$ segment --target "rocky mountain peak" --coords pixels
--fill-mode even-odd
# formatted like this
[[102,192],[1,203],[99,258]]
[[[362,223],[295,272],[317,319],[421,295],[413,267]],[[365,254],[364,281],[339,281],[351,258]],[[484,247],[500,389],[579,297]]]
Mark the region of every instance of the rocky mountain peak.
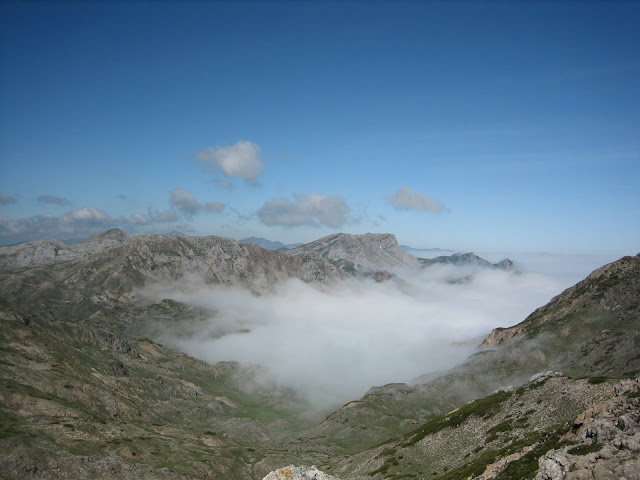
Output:
[[401,249],[394,234],[379,234],[369,233],[356,235],[341,233],[336,233],[315,241],[287,251],[289,255],[315,254],[344,269],[364,272],[376,271],[406,267],[418,268],[421,264],[418,260]]
[[459,266],[465,266],[496,269],[499,269],[507,271],[511,271],[515,269],[514,261],[506,258],[497,263],[492,263],[480,257],[473,252],[468,252],[466,253],[456,253],[446,256],[440,256],[429,259],[420,258],[419,260],[424,267],[440,264],[445,264]]

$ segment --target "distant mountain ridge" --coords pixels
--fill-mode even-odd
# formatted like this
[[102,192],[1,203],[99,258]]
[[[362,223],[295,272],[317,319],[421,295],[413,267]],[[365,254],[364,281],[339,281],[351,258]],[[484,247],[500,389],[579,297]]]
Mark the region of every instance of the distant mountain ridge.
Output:
[[478,256],[472,252],[466,253],[457,253],[447,256],[439,256],[434,258],[428,259],[419,258],[420,263],[425,267],[439,264],[460,265],[474,266],[484,268],[500,269],[506,271],[510,271],[514,270],[514,263],[511,259],[506,258],[496,263],[492,263]]
[[123,230],[112,228],[71,245],[66,244],[54,239],[45,239],[32,242],[28,242],[13,246],[0,247],[0,267],[7,268],[19,268],[37,265],[68,261],[80,258],[128,243],[131,238]]
[[[425,267],[438,264],[449,264],[459,266],[474,266],[482,268],[497,268],[507,271],[513,270],[514,264],[509,258],[493,264],[472,253],[458,253],[448,256],[438,256],[430,259],[418,258],[408,253],[399,245],[395,236],[391,234],[370,234],[354,235],[342,233],[336,233],[306,244],[287,244],[258,237],[247,237],[238,242],[243,245],[252,244],[263,249],[283,252],[290,255],[316,255],[349,274],[360,274],[380,272],[406,267],[413,268]],[[168,234],[146,234],[131,236],[119,229],[112,228],[71,245],[66,244],[54,239],[45,239],[12,246],[0,247],[0,268],[21,268],[75,260],[136,241],[153,238],[182,239],[192,243],[200,243],[201,239],[210,237],[189,237],[179,232],[172,232]],[[441,249],[421,249],[429,252],[446,251]]]
[[[269,291],[277,283],[293,277],[311,283],[330,283],[346,275],[336,267],[320,258],[305,255],[290,256],[279,251],[263,249],[252,244],[241,244],[235,240],[216,236],[198,237],[168,236],[156,234],[147,234],[130,237],[120,230],[112,229],[71,246],[66,246],[53,240],[45,240],[0,249],[0,267],[6,269],[28,268],[22,275],[32,283],[39,286],[48,285],[45,280],[51,275],[56,275],[58,279],[63,279],[69,290],[64,292],[73,295],[91,291],[106,291],[106,303],[132,300],[136,290],[153,281],[163,282],[196,278],[203,283],[244,286],[255,292]],[[29,294],[23,293],[23,284],[4,283],[4,287],[16,302],[28,301]],[[41,268],[53,264],[54,269]]]
[[260,237],[247,237],[238,241],[243,244],[251,243],[262,248],[270,250],[286,250],[294,248],[303,245],[302,243],[286,244],[279,241],[273,241]]
[[419,268],[420,264],[418,259],[402,250],[399,246],[395,235],[389,234],[376,234],[370,233],[358,235],[354,235],[343,233],[336,233],[285,252],[291,256],[312,254],[322,258],[348,272],[372,272],[406,267]]

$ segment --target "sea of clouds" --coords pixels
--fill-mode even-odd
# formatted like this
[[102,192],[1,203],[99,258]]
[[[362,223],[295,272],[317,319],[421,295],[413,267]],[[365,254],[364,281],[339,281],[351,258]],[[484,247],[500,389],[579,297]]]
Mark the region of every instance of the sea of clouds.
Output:
[[519,273],[488,269],[477,271],[451,266],[435,266],[418,271],[397,272],[394,279],[379,284],[372,280],[349,279],[328,287],[310,285],[294,279],[277,285],[272,293],[258,296],[242,288],[198,285],[187,289],[155,284],[143,293],[153,300],[168,298],[205,309],[211,314],[206,320],[184,324],[173,324],[155,335],[159,341],[211,363],[233,361],[262,366],[278,386],[292,388],[316,406],[335,407],[361,396],[372,386],[395,382],[409,382],[417,376],[453,367],[475,351],[482,338],[494,328],[517,324],[564,289],[584,277],[605,258],[538,255],[531,254],[522,264],[527,268]]

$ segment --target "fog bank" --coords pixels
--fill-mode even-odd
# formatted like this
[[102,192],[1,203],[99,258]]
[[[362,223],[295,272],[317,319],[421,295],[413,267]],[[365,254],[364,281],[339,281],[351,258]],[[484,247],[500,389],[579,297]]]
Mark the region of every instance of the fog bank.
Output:
[[234,361],[264,366],[280,386],[291,387],[318,407],[335,407],[361,396],[372,386],[395,382],[407,382],[420,375],[452,367],[467,357],[479,343],[478,338],[499,326],[509,326],[519,322],[558,292],[558,284],[551,278],[533,273],[517,274],[494,270],[480,271],[462,283],[448,283],[470,273],[449,265],[405,274],[383,284],[369,280],[346,280],[329,288],[318,288],[293,279],[278,286],[273,293],[258,297],[243,289],[206,286],[196,286],[185,292],[169,286],[154,285],[146,289],[144,295],[157,300],[169,298],[212,311],[211,317],[204,321],[162,331],[159,341],[209,362]]

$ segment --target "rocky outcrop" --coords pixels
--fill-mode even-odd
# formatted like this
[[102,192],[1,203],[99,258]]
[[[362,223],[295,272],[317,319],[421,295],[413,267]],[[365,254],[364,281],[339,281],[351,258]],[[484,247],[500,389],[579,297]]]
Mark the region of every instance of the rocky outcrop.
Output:
[[516,326],[508,328],[499,327],[492,330],[490,334],[484,339],[481,345],[482,348],[490,348],[509,343],[522,337],[526,331],[526,326],[521,324]]
[[338,233],[327,236],[315,241],[287,251],[286,253],[293,256],[312,254],[324,259],[346,271],[371,272],[401,268],[420,268],[420,263],[418,259],[407,253],[399,247],[396,237],[391,234],[374,234],[370,233],[359,235],[353,235],[342,233]]
[[639,383],[637,379],[624,381],[615,387],[615,397],[598,404],[584,412],[575,420],[574,429],[563,437],[562,442],[570,444],[562,448],[549,451],[539,460],[539,471],[535,480],[580,480],[617,479],[636,480],[640,479],[640,412]]
[[262,479],[264,480],[338,480],[337,478],[322,472],[314,466],[309,467],[303,466],[297,467],[293,465],[271,472]]

